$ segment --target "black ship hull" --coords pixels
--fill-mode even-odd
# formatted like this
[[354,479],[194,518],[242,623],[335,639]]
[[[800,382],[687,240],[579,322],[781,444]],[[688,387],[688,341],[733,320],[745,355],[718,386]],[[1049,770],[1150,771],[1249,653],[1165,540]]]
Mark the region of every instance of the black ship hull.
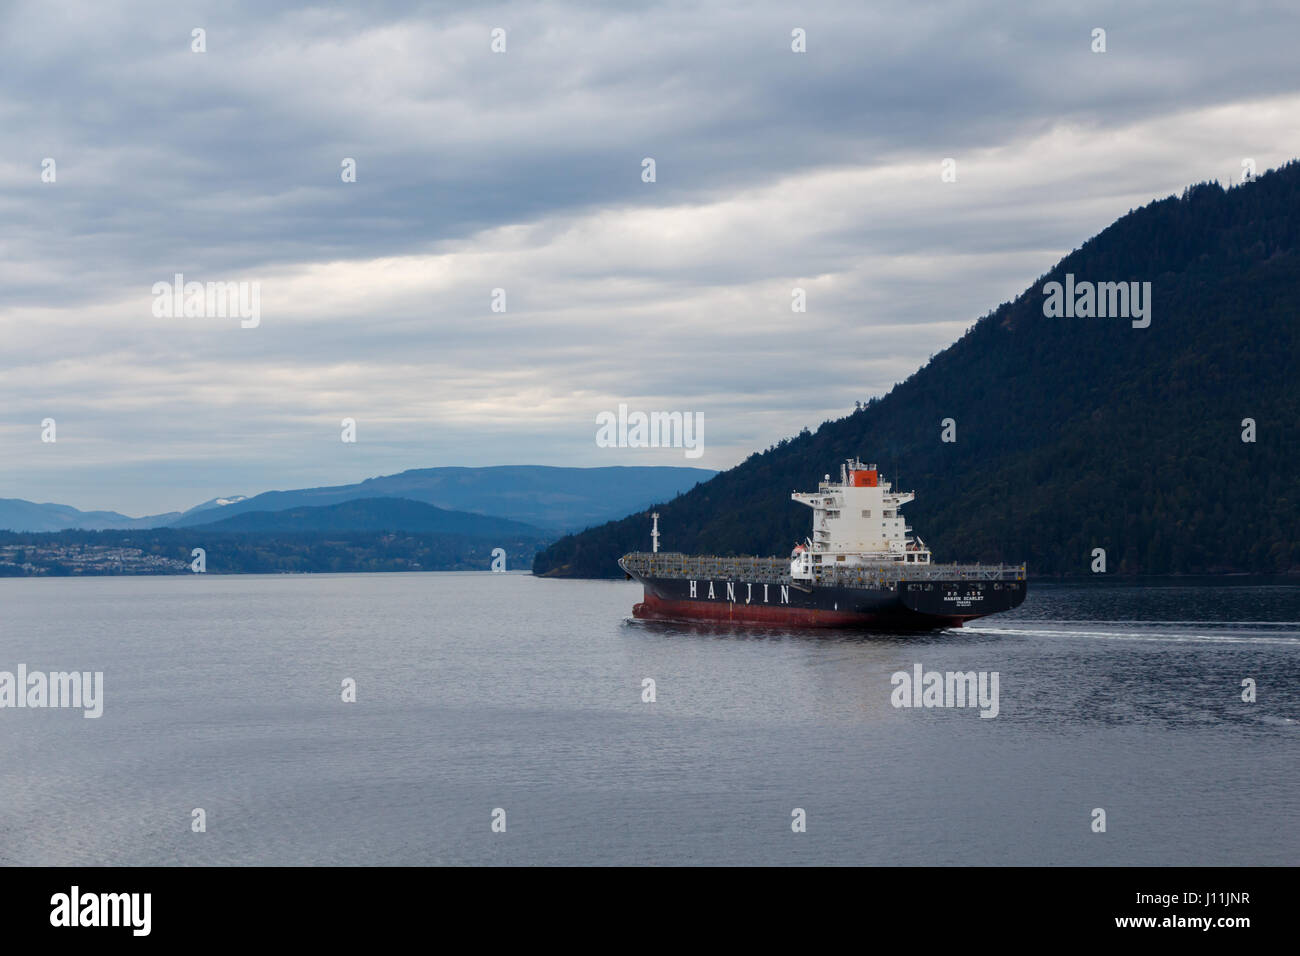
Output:
[[962,626],[965,621],[1013,609],[1023,603],[1027,589],[1025,580],[952,580],[898,581],[871,588],[839,587],[652,576],[628,572],[644,586],[645,599],[633,607],[633,615],[638,619],[676,621],[703,621],[774,626],[882,630],[920,630]]

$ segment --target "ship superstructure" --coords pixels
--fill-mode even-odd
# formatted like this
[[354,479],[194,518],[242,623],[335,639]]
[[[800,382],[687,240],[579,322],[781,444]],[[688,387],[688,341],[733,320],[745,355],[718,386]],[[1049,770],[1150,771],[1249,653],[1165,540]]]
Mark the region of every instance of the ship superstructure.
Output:
[[892,563],[930,565],[931,554],[920,539],[909,536],[912,529],[901,515],[901,507],[915,498],[914,492],[894,491],[889,482],[882,481],[877,466],[854,459],[842,464],[840,482],[833,482],[827,474],[815,493],[793,492],[791,498],[813,509],[812,536],[792,556],[791,575],[799,580],[813,580],[818,568],[833,566],[837,568],[863,567]]

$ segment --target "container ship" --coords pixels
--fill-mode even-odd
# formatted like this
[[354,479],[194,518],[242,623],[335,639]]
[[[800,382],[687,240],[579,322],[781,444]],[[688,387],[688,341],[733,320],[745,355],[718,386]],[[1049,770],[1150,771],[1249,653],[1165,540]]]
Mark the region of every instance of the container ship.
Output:
[[812,535],[794,547],[789,558],[694,555],[659,551],[658,513],[653,515],[652,551],[625,554],[618,562],[628,577],[643,584],[644,598],[632,608],[635,618],[651,620],[698,621],[789,627],[920,630],[962,626],[963,622],[1018,607],[1026,597],[1025,565],[936,564],[920,536],[912,537],[899,509],[916,495],[891,489],[875,465],[853,459],[843,463],[838,483],[827,474],[816,492],[792,492],[792,500],[812,508]]

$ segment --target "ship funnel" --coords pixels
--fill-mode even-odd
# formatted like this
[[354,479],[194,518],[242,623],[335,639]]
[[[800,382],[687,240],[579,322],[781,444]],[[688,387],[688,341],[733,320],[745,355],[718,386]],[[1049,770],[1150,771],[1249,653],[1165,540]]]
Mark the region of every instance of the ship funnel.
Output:
[[877,467],[874,463],[868,465],[863,463],[855,457],[847,463],[847,479],[845,483],[852,487],[877,487],[879,483],[879,473]]

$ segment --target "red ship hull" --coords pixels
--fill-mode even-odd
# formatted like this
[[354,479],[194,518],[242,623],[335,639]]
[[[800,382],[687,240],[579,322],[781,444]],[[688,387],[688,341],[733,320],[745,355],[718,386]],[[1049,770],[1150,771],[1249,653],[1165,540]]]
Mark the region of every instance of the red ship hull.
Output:
[[676,622],[703,622],[806,628],[853,629],[904,629],[960,627],[963,622],[984,615],[954,616],[917,615],[903,608],[883,610],[879,612],[860,612],[788,606],[749,605],[724,601],[710,602],[695,600],[665,600],[647,592],[643,601],[634,605],[632,614],[636,619]]

